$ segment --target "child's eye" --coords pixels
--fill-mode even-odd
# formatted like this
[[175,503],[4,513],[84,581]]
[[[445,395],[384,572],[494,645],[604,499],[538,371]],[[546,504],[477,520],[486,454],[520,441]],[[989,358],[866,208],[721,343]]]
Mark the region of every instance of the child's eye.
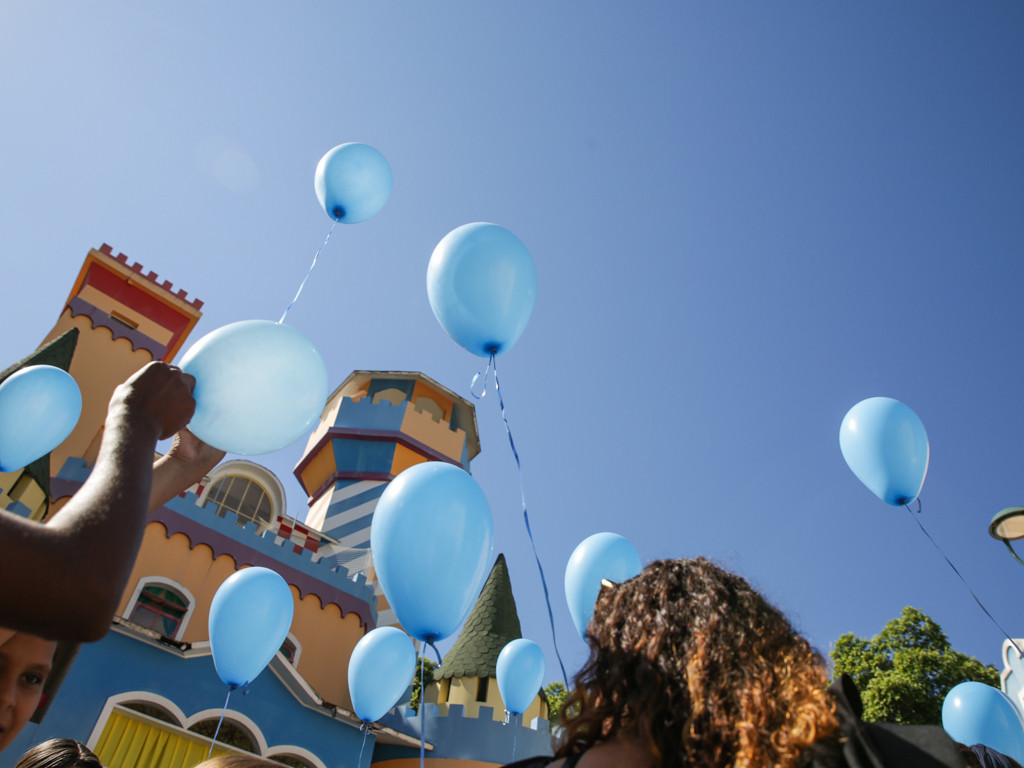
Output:
[[44,677],[36,673],[25,673],[22,677],[23,685],[35,687],[43,684]]

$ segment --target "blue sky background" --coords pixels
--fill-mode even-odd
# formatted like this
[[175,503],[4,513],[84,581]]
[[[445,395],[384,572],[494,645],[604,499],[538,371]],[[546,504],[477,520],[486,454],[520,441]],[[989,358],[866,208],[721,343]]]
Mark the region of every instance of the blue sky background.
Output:
[[[554,591],[557,628],[570,672],[585,656],[561,596],[562,569],[576,543],[607,529],[631,538],[644,559],[705,554],[750,578],[825,652],[843,631],[872,635],[909,604],[936,618],[957,648],[998,665],[1002,638],[905,511],[880,502],[848,471],[837,445],[842,415],[860,399],[881,394],[906,401],[926,424],[933,451],[921,519],[1007,630],[1024,636],[1024,571],[986,532],[994,512],[1024,502],[1021,312],[1024,175],[1024,6],[1010,2],[661,2],[621,3],[461,2],[141,3],[8,0],[0,5],[0,226],[3,237],[7,332],[0,336],[3,365],[28,354],[52,326],[87,250],[105,242],[207,303],[195,337],[236,320],[280,317],[331,223],[313,195],[313,171],[323,152],[344,141],[366,141],[388,156],[396,181],[388,207],[367,223],[339,227],[288,321],[318,345],[335,386],[353,369],[421,370],[463,395],[483,363],[450,341],[432,317],[425,291],[426,261],[450,229],[480,219],[506,225],[530,247],[539,273],[538,305],[523,338],[499,362],[509,414],[522,459],[535,536]],[[477,407],[484,449],[473,468],[494,509],[497,551],[507,555],[525,633],[546,648],[550,679],[557,675],[540,588],[519,509],[518,477],[493,396]],[[305,498],[290,473],[303,448],[298,445],[265,458],[286,483],[290,514],[302,516]]]

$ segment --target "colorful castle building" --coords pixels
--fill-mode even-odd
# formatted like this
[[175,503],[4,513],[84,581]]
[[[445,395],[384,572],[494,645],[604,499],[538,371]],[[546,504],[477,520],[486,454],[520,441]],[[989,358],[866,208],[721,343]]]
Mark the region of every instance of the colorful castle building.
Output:
[[[404,469],[424,460],[447,461],[467,469],[480,450],[473,405],[422,373],[356,371],[333,392],[295,473],[310,502],[305,523],[287,514],[284,486],[270,470],[250,460],[223,461],[201,482],[150,515],[138,557],[109,634],[100,642],[58,651],[63,662],[47,684],[47,698],[28,726],[0,758],[0,768],[11,767],[26,748],[50,737],[65,736],[85,741],[109,768],[189,768],[205,758],[227,694],[212,665],[207,624],[210,602],[219,585],[238,569],[259,564],[279,572],[290,585],[295,611],[290,634],[270,666],[251,686],[247,696],[237,690],[227,701],[224,727],[212,753],[250,752],[296,768],[332,768],[377,765],[395,768],[418,764],[421,720],[399,707],[366,736],[352,711],[347,684],[347,661],[357,641],[373,627],[397,622],[375,580],[369,552],[369,530],[375,504],[388,482]],[[107,403],[114,387],[152,359],[172,360],[199,319],[202,304],[106,246],[89,252],[57,323],[38,350],[18,365],[47,362],[71,371],[83,392],[83,415],[73,434],[49,456],[18,472],[0,474],[0,504],[9,511],[43,521],[83,484],[95,459]],[[511,761],[514,743],[520,756],[550,752],[545,703],[540,695],[524,718],[526,727],[504,725],[493,665],[502,645],[520,632],[505,561],[500,555],[465,628],[425,696],[427,764],[440,768],[477,768]]]

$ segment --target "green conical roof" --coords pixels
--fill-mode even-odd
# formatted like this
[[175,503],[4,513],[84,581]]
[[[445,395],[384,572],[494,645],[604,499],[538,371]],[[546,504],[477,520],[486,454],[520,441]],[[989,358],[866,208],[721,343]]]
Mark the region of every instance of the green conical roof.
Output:
[[434,679],[469,677],[491,678],[495,676],[498,655],[507,643],[522,636],[521,628],[504,555],[499,554],[460,635],[443,660],[442,666],[434,672]]
[[[68,372],[77,343],[79,332],[78,328],[73,328],[6,369],[0,372],[0,383],[23,368],[36,365],[50,365]],[[50,461],[48,453],[26,466],[25,470],[45,492],[48,500],[49,496]]]

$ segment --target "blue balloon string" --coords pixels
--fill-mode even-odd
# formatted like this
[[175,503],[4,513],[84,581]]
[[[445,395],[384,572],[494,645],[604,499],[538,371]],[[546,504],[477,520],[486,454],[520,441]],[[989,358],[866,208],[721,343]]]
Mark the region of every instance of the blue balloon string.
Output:
[[298,299],[316,264],[319,256],[326,246],[338,222],[335,219],[324,241],[314,255],[312,262],[308,270],[299,287],[295,296],[285,309],[278,323],[283,323],[289,311]]
[[526,528],[541,579],[549,621],[554,649],[562,675],[563,682],[568,689],[568,680],[558,647],[549,591],[544,572],[536,547],[529,520],[522,466],[514,441],[506,411],[500,386],[494,353],[492,351],[487,370],[493,369],[495,385],[495,390],[498,396],[501,413],[506,429],[511,449],[517,465],[519,477],[523,515]]
[[231,693],[237,686],[229,684],[227,696],[225,700],[219,720],[208,751],[207,760],[209,760],[218,735],[227,709]]
[[520,724],[519,721],[521,714],[513,715],[512,721],[513,729],[513,743],[512,762],[515,762],[517,749],[517,737]]
[[921,502],[919,497],[916,516],[908,503],[904,505],[921,530],[932,543],[962,582],[985,614],[1013,646],[1017,650],[1019,657],[1024,658],[1024,653],[1018,645],[996,620],[985,606],[960,572],[934,539],[928,532],[920,521]]
[[421,657],[420,664],[420,694],[419,707],[421,734],[420,745],[420,768],[424,768],[425,740],[425,728],[426,694],[424,686],[424,669],[425,665]]
[[[488,378],[490,374],[492,364],[495,359],[494,353],[490,357],[487,367],[484,372],[477,372],[471,382],[470,391],[475,399],[480,400],[486,396]],[[475,387],[482,376],[482,388],[478,395]]]
[[368,734],[370,730],[370,723],[364,721],[360,727],[360,730],[363,734],[359,756],[357,762],[357,768],[362,768],[362,758]]

